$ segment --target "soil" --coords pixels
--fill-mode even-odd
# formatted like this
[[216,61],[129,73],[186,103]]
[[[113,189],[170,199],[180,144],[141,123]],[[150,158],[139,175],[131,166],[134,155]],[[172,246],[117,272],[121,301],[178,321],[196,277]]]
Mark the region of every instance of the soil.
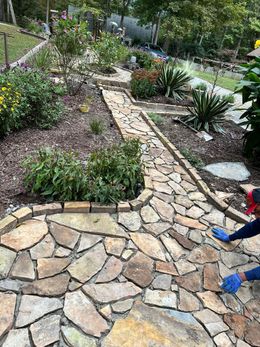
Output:
[[185,100],[181,100],[177,101],[172,98],[164,96],[165,95],[156,95],[146,99],[144,99],[138,98],[139,101],[149,102],[152,103],[156,103],[172,105],[183,106],[193,106],[193,102],[192,101],[187,99]]
[[[9,135],[0,142],[0,217],[11,203],[13,206],[25,204],[43,202],[41,198],[25,193],[23,186],[23,182],[24,170],[21,165],[22,160],[39,148],[44,147],[59,148],[63,150],[72,150],[78,153],[81,160],[85,160],[88,155],[92,152],[99,149],[109,147],[113,144],[118,143],[122,140],[109,111],[102,97],[100,90],[93,84],[85,85],[77,96],[64,96],[65,111],[61,119],[57,125],[49,130],[42,130],[34,128],[24,129]],[[102,121],[105,129],[101,135],[94,135],[90,130],[90,122],[94,119]],[[81,113],[79,110],[79,105],[84,103],[86,97],[92,97],[89,113]]]
[[235,193],[233,197],[229,199],[228,204],[242,212],[244,212],[245,195],[239,186],[242,184],[250,183],[256,186],[260,187],[260,167],[257,167],[251,162],[242,156],[242,137],[244,133],[243,129],[235,124],[236,123],[226,121],[223,126],[226,134],[210,133],[214,138],[213,140],[207,142],[204,140],[197,137],[196,133],[181,123],[168,116],[164,116],[164,120],[163,124],[158,125],[161,130],[176,147],[180,150],[185,148],[189,149],[207,165],[213,163],[230,161],[237,162],[244,162],[251,175],[247,181],[240,182],[219,178],[203,170],[199,170],[199,174],[213,191],[221,191],[231,193]]

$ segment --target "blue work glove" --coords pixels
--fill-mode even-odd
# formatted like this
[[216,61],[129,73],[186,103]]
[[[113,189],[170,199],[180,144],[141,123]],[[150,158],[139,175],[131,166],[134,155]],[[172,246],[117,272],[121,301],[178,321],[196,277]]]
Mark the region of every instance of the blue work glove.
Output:
[[221,288],[225,290],[226,292],[231,293],[233,294],[237,292],[237,291],[241,285],[242,281],[239,275],[238,274],[235,274],[225,277],[221,286]]
[[219,228],[214,228],[212,229],[213,235],[214,237],[224,242],[228,242],[230,241],[229,239],[229,235],[223,230]]

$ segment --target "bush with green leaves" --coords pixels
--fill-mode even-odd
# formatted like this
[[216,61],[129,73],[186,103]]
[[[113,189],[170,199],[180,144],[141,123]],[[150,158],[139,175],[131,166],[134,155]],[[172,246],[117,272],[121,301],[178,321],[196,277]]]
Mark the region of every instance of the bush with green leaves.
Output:
[[97,119],[93,119],[90,123],[90,128],[93,134],[98,135],[102,134],[104,129],[104,126],[102,121]]
[[200,169],[205,166],[205,165],[202,159],[198,156],[189,148],[183,148],[181,149],[180,150],[181,154],[190,162],[190,164],[194,166],[195,168]]
[[136,97],[143,98],[148,98],[156,94],[157,93],[156,86],[156,81],[158,77],[159,73],[157,70],[151,71],[144,69],[140,69],[133,72],[131,82],[130,81],[132,95]]
[[159,77],[157,82],[159,87],[164,95],[167,97],[171,97],[175,99],[176,100],[180,100],[184,98],[186,96],[188,83],[191,79],[191,76],[185,71],[179,68],[175,67],[175,65],[171,64],[165,64],[162,69]]
[[148,53],[144,51],[136,49],[137,50],[134,50],[130,51],[129,58],[132,56],[134,56],[136,57],[136,61],[139,65],[140,68],[143,68],[149,70],[153,67],[153,62],[154,58]]
[[104,203],[112,203],[123,200],[135,198],[139,193],[143,184],[143,177],[141,159],[141,148],[138,140],[130,140],[126,142],[108,149],[102,150],[92,153],[88,159],[85,167],[76,154],[71,152],[67,153],[57,149],[49,149],[47,148],[39,150],[35,157],[30,156],[22,163],[26,170],[24,182],[28,191],[42,195],[48,200],[60,200],[64,201],[75,200],[86,200]]
[[216,132],[225,132],[221,126],[225,119],[225,113],[229,108],[227,100],[221,100],[220,96],[205,92],[201,93],[200,91],[193,90],[192,94],[193,98],[194,108],[188,108],[190,115],[184,117],[183,120],[197,130],[203,130],[208,131],[212,130]]
[[44,47],[35,54],[28,60],[28,64],[34,68],[46,71],[51,68],[51,66],[53,62],[54,56],[53,58],[53,53],[51,49],[51,47]]
[[231,93],[229,94],[227,94],[222,96],[222,100],[226,100],[229,104],[234,104],[235,100],[235,98],[233,94]]
[[157,125],[163,124],[164,120],[163,117],[156,113],[152,112],[148,112],[148,115],[151,120]]
[[243,151],[245,155],[255,161],[256,165],[260,166],[260,99],[260,58],[256,58],[252,63],[242,65],[242,71],[244,75],[243,79],[239,83],[237,87],[236,92],[242,92],[242,99],[243,103],[251,102],[251,105],[240,117],[242,121],[240,124],[246,126],[247,130],[244,136]]

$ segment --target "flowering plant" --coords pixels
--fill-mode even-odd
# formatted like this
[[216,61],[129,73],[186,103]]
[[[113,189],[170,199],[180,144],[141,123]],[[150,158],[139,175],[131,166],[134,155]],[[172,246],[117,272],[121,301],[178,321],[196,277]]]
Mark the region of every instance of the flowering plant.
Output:
[[255,45],[254,49],[255,48],[256,49],[260,47],[260,40],[256,40]]

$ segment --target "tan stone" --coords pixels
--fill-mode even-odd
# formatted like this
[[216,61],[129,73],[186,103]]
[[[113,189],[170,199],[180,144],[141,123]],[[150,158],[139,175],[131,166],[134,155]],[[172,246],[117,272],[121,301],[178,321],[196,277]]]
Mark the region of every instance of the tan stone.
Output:
[[35,279],[35,275],[34,266],[32,261],[28,253],[27,252],[23,252],[18,256],[17,260],[12,269],[11,273],[11,277],[23,280],[33,280]]
[[16,219],[17,217],[18,223],[22,223],[22,222],[31,218],[32,218],[32,211],[31,209],[27,207],[22,207],[24,208],[21,208],[12,213],[12,214]]
[[198,297],[202,300],[204,307],[208,308],[215,312],[219,314],[224,314],[228,312],[228,311],[224,304],[223,303],[215,293],[208,291],[201,293],[196,293]]
[[173,190],[175,194],[181,195],[183,196],[187,195],[187,193],[183,188],[182,186],[177,183],[173,181],[170,181],[169,184],[170,186]]
[[154,185],[154,189],[158,192],[164,193],[166,194],[170,194],[168,195],[172,194],[173,189],[167,184],[166,183],[156,182],[155,180]]
[[3,278],[7,277],[8,274],[16,257],[16,253],[4,247],[0,247],[0,277]]
[[192,292],[197,292],[201,290],[201,277],[199,272],[197,271],[185,275],[183,276],[177,277],[175,278],[175,282],[180,286]]
[[175,262],[175,265],[180,275],[184,275],[191,272],[196,271],[196,269],[197,269],[195,265],[191,263],[186,260],[182,259],[181,259],[177,262]]
[[161,243],[156,238],[149,234],[145,233],[141,233],[135,232],[137,233],[130,233],[130,236],[132,240],[141,251],[150,257],[155,259],[157,260],[166,261],[165,256],[161,246]]
[[180,215],[177,214],[174,219],[176,223],[177,223],[192,229],[206,230],[207,228],[207,226],[199,222],[198,221],[191,218]]
[[221,279],[219,275],[219,272],[218,267],[216,263],[212,263],[214,264],[206,264],[204,267],[204,286],[203,284],[204,289],[217,292],[221,292],[222,290],[220,287]]
[[68,346],[73,347],[96,347],[97,345],[95,339],[87,336],[78,330],[73,327],[67,326],[62,326],[61,330],[65,341]]
[[244,336],[244,335],[248,321],[249,321],[246,317],[239,314],[232,313],[228,313],[224,315],[224,322],[233,330],[235,335],[239,338],[243,338]]
[[133,305],[134,301],[133,299],[126,299],[128,300],[121,301],[115,302],[117,303],[112,304],[112,308],[113,312],[118,313],[123,313],[131,309]]
[[71,202],[64,202],[64,213],[89,213],[90,209],[90,202],[86,201],[73,201]]
[[250,322],[246,330],[245,335],[245,341],[249,343],[252,346],[260,346],[260,326],[259,322],[253,321],[254,322]]
[[2,244],[16,251],[24,250],[33,246],[41,240],[48,232],[48,228],[46,223],[40,221],[34,220],[30,220],[23,223],[15,229],[1,236],[1,244]]
[[[96,244],[100,241],[102,240],[102,236],[94,235],[85,234],[81,234],[81,236],[79,246],[77,250],[78,253],[90,248]],[[120,238],[119,240],[121,240]]]
[[2,347],[26,347],[30,347],[30,341],[29,336],[28,329],[24,328],[25,329],[14,329],[9,331],[8,335],[3,344]]
[[112,315],[112,310],[110,305],[109,304],[104,306],[99,310],[99,313],[105,318],[109,320],[111,319]]
[[119,202],[117,206],[117,211],[120,212],[129,212],[131,209],[130,204],[127,202]]
[[171,229],[168,232],[171,236],[177,240],[180,245],[189,250],[192,250],[194,247],[194,243],[184,236],[175,231]]
[[[241,241],[242,240],[238,240],[230,242],[223,242],[213,236],[213,234],[212,230],[206,232],[207,236],[209,237],[215,242],[222,248],[227,251],[231,251],[235,249],[239,244]],[[231,233],[226,230],[225,231],[226,233],[231,234]]]
[[15,227],[17,223],[17,219],[14,217],[10,215],[0,220],[0,235],[4,234],[4,233],[8,232],[14,228],[16,228]]
[[32,337],[34,343],[36,347],[42,347],[47,346],[57,341],[59,341],[60,325],[60,316],[58,315],[50,315],[52,316],[45,317],[30,326],[30,330]]
[[179,300],[178,309],[181,311],[190,312],[199,310],[200,306],[198,299],[193,295],[184,289],[180,288],[179,291]]
[[137,200],[141,202],[141,206],[139,207],[146,205],[151,199],[153,195],[153,191],[149,189],[144,189],[142,193],[138,196]]
[[146,206],[142,208],[140,212],[142,218],[145,224],[146,223],[154,223],[158,221],[160,219],[157,213],[149,206]]
[[203,216],[203,219],[207,221],[212,224],[215,224],[220,226],[224,226],[224,220],[225,214],[222,212],[216,209],[214,209],[208,214]]
[[58,244],[59,244],[67,248],[73,249],[79,238],[80,234],[76,231],[67,227],[54,223],[50,223],[50,232]]
[[152,197],[154,198],[150,201],[151,206],[155,209],[160,216],[162,220],[167,222],[172,222],[175,213],[173,207],[169,204],[161,200],[156,197]]
[[54,251],[55,245],[55,243],[51,235],[49,233],[43,240],[36,245],[30,249],[31,258],[34,260],[40,258],[45,258],[52,257]]
[[175,276],[179,275],[176,269],[174,264],[173,263],[158,261],[156,261],[156,271],[163,273],[168,274]]
[[91,212],[94,213],[108,213],[110,214],[115,213],[117,209],[116,204],[111,204],[107,205],[99,203],[91,202]]
[[45,296],[57,296],[62,295],[66,292],[68,285],[70,277],[66,274],[60,274],[53,277],[37,280],[29,284],[22,287],[22,290],[23,294],[33,294]]
[[0,338],[7,332],[11,329],[13,322],[14,318],[14,314],[16,302],[16,294],[6,293],[0,293]]
[[125,247],[125,239],[117,238],[106,237],[104,241],[104,245],[107,253],[111,255],[114,255],[120,257]]
[[37,260],[37,267],[38,277],[39,279],[52,276],[57,274],[63,271],[70,263],[70,259],[66,258],[60,258],[62,259],[56,258],[42,258]]
[[212,247],[208,245],[203,245],[194,249],[193,249],[188,258],[188,260],[194,263],[204,264],[205,263],[211,262],[215,262],[219,260],[219,255],[217,250],[216,250]]
[[118,214],[118,223],[121,224],[130,231],[138,231],[141,227],[141,219],[139,213],[134,211],[130,211],[132,212],[123,212]]
[[55,251],[54,256],[60,258],[64,258],[69,256],[71,252],[71,250],[63,247],[58,247]]
[[96,283],[110,282],[111,281],[118,277],[121,272],[123,267],[123,263],[118,259],[113,256],[111,257],[110,257],[106,264],[104,266],[102,270],[100,271],[96,280]]
[[182,256],[187,255],[187,250],[186,250],[174,239],[170,237],[167,237],[163,235],[161,235],[160,238],[166,248],[170,254],[174,261],[176,261]]
[[171,224],[166,222],[159,222],[155,223],[151,223],[145,224],[144,223],[143,228],[155,236],[157,236],[161,234],[167,230],[171,228]]
[[155,306],[171,308],[176,308],[177,306],[177,300],[176,295],[174,292],[170,291],[158,290],[154,290],[146,289],[144,299],[144,303],[147,304]]
[[48,204],[38,205],[33,206],[33,216],[36,216],[45,214],[50,215],[50,214],[54,214],[62,212],[62,207],[60,203],[52,203]]

